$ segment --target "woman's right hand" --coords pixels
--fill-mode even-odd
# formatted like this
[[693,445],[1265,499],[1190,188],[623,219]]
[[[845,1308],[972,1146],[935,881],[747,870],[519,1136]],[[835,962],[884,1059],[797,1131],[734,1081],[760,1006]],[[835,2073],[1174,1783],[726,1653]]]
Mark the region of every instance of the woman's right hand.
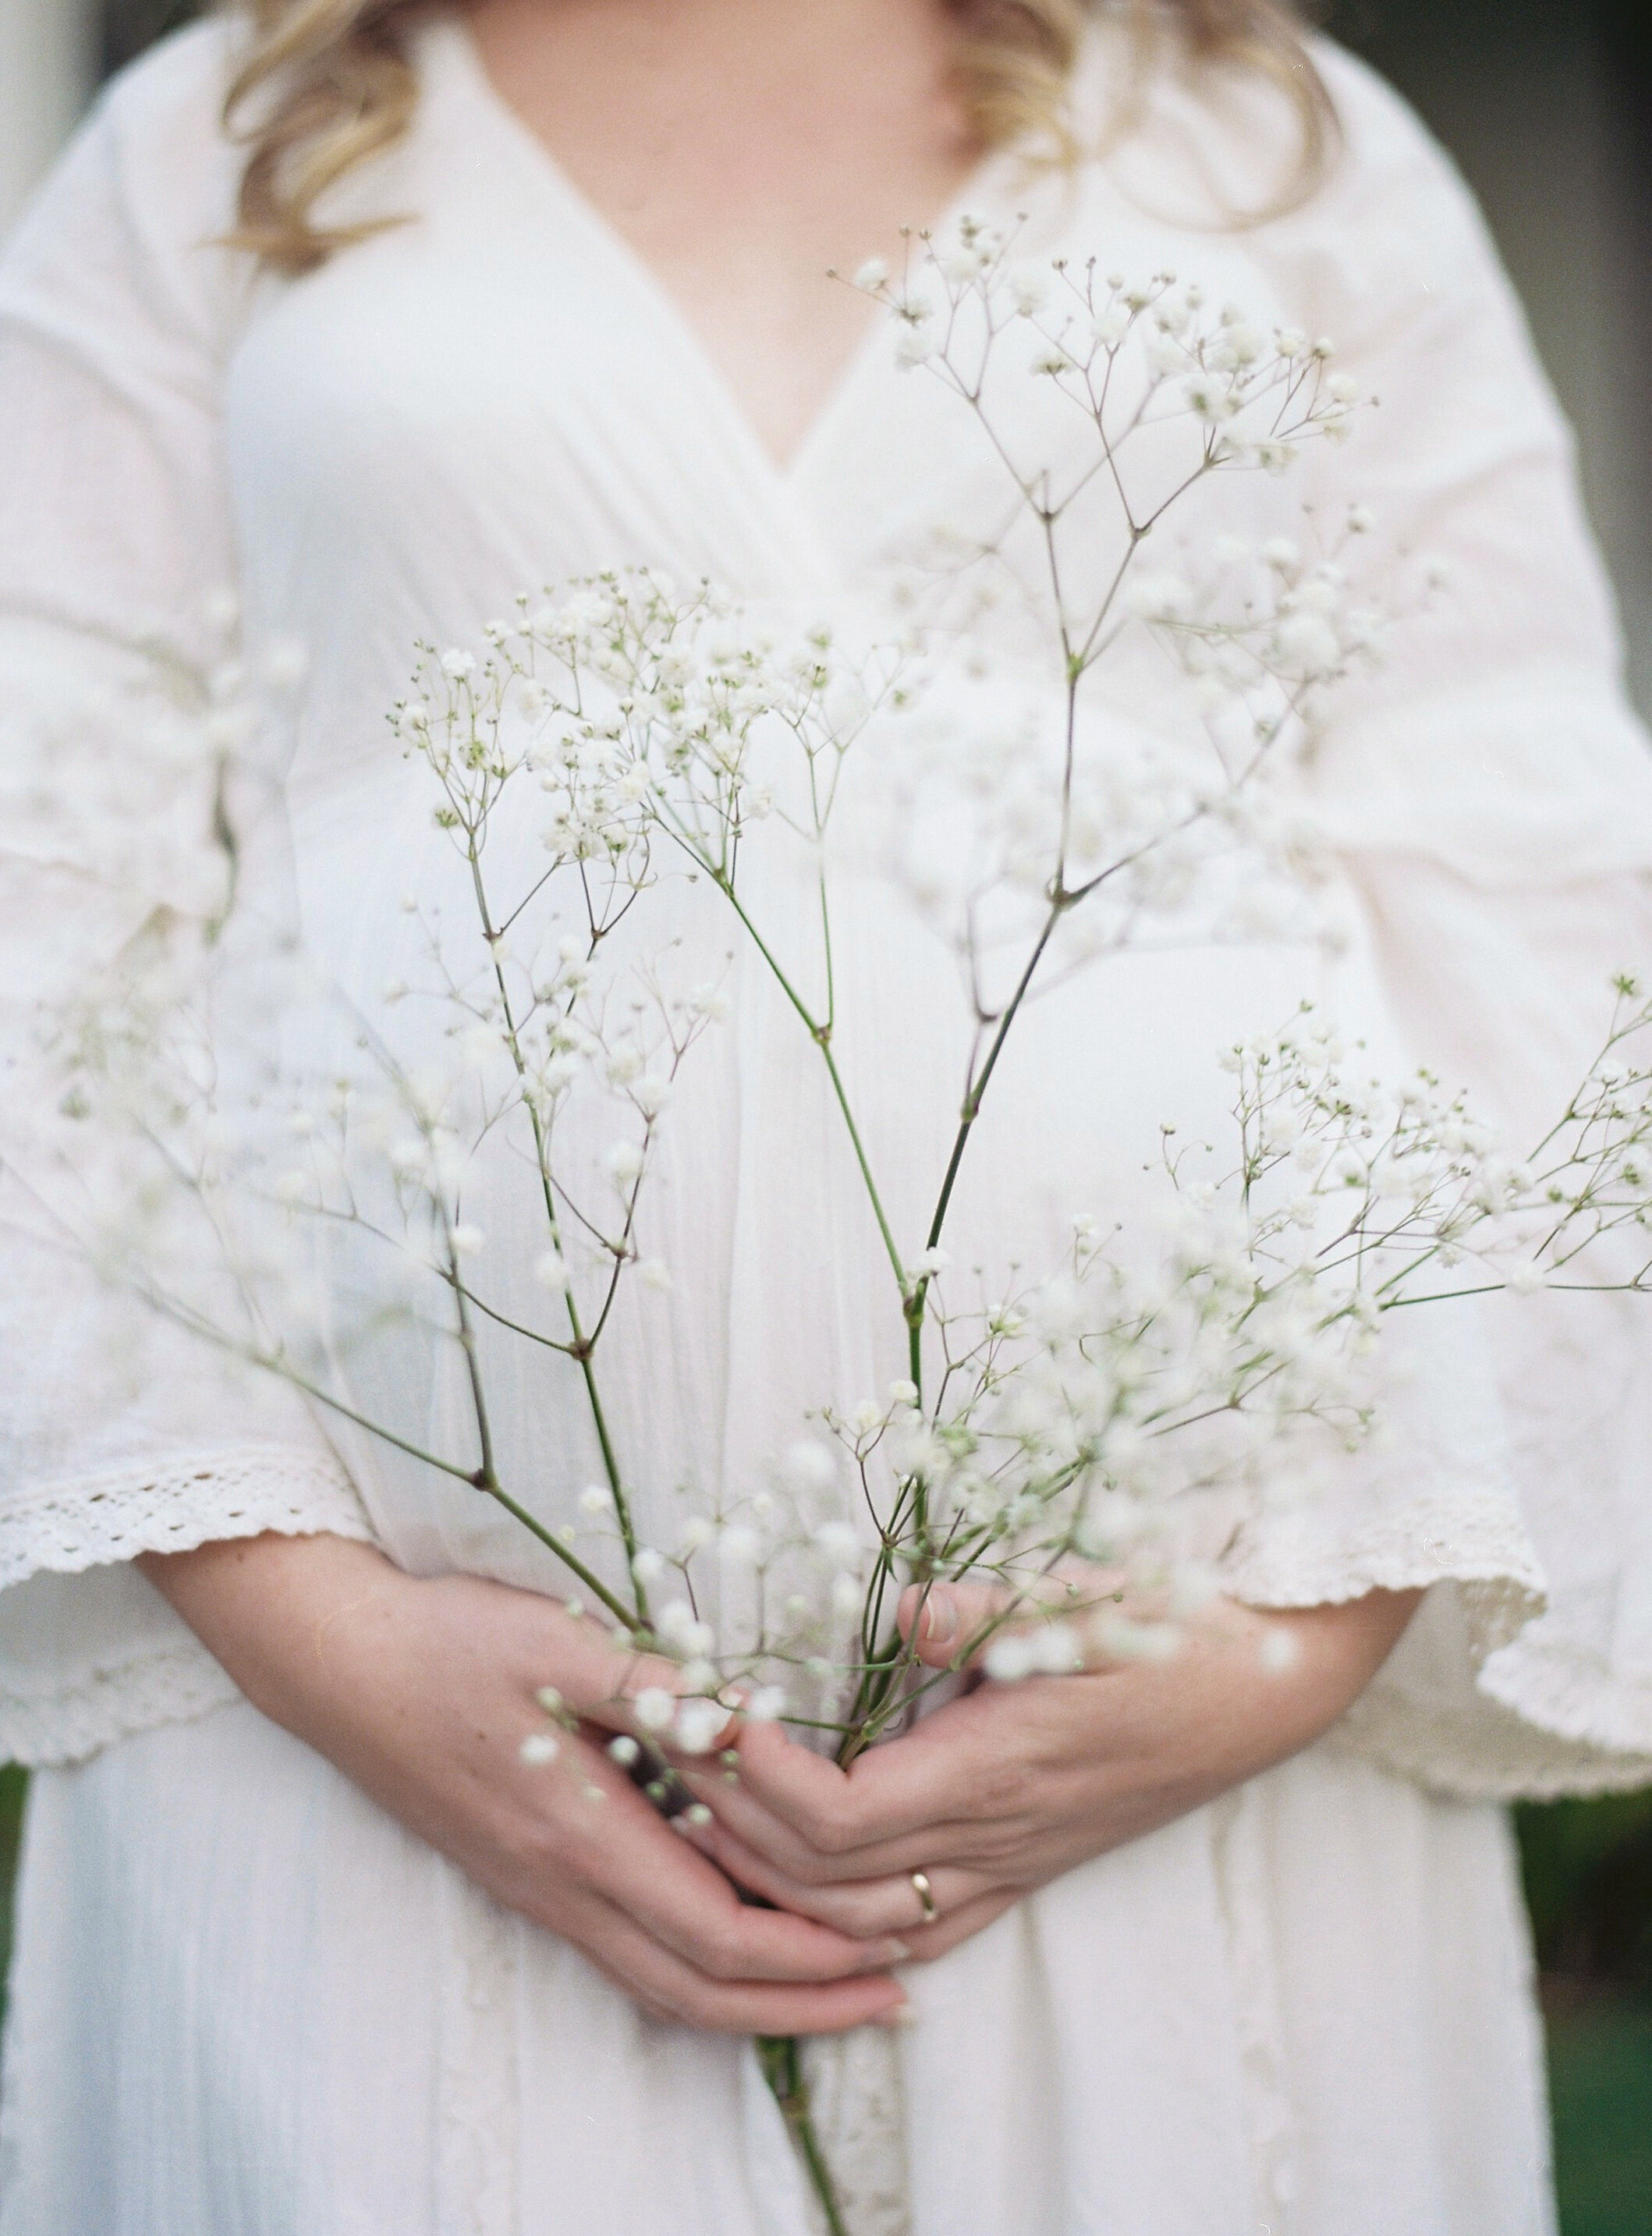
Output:
[[604,1627],[539,1594],[467,1575],[416,1580],[370,1547],[336,1537],[266,1536],[141,1558],[140,1566],[261,1711],[312,1746],[400,1821],[502,1902],[574,1944],[650,2014],[706,2029],[771,2035],[833,2032],[895,2016],[905,1998],[887,1969],[908,1953],[898,1940],[861,1940],[789,1912],[744,1904],[724,1874],[670,1827],[594,1738],[558,1730],[559,1753],[547,1764],[523,1760],[521,1741],[551,1728],[535,1694],[554,1686],[575,1715],[623,1729],[625,1700],[655,1684],[674,1690],[672,1666],[617,1651]]

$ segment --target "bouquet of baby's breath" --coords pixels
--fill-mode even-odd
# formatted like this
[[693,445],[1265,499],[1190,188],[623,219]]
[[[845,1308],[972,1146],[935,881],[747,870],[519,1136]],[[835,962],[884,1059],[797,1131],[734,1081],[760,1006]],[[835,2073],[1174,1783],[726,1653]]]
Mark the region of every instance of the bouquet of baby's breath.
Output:
[[[1369,524],[1354,510],[1316,556],[1285,542],[1155,560],[1175,511],[1219,475],[1288,472],[1304,445],[1342,437],[1360,400],[1326,344],[1208,310],[1196,289],[1019,260],[1016,240],[966,223],[953,240],[919,243],[901,280],[869,266],[856,282],[889,306],[902,357],[976,418],[1006,493],[1004,543],[988,553],[954,537],[892,596],[889,623],[741,608],[712,587],[620,571],[523,600],[474,648],[425,648],[391,722],[442,837],[442,874],[405,895],[407,974],[374,990],[289,981],[283,1053],[259,1079],[256,1123],[231,1122],[209,968],[180,987],[129,968],[62,1024],[73,1108],[118,1115],[138,1163],[103,1255],[160,1310],[508,1509],[562,1565],[574,1596],[632,1645],[676,1662],[677,1687],[644,1691],[613,1753],[667,1809],[687,1799],[669,1758],[705,1752],[738,1713],[789,1722],[847,1761],[902,1723],[934,1684],[894,1620],[901,1593],[966,1576],[1006,1587],[993,1630],[961,1643],[999,1680],[1174,1647],[1177,1619],[1216,1583],[1192,1512],[1294,1481],[1364,1435],[1373,1412],[1371,1355],[1386,1314],[1428,1297],[1582,1280],[1577,1254],[1609,1228],[1647,1225],[1652,1115],[1642,996],[1627,979],[1607,1050],[1547,1141],[1517,1162],[1434,1081],[1380,1082],[1312,1009],[1234,1049],[1230,1147],[1163,1141],[1162,1169],[1134,1225],[1076,1205],[1064,1254],[990,1292],[954,1262],[950,1220],[979,1121],[1030,1003],[1130,945],[1314,928],[1318,869],[1289,788],[1294,752],[1320,696],[1372,648],[1382,622],[1349,595],[1345,549]],[[760,1481],[714,1483],[665,1542],[616,1430],[606,1365],[626,1290],[697,1281],[658,1248],[652,1188],[679,1090],[727,1009],[726,967],[685,977],[676,925],[689,885],[721,914],[724,952],[768,975],[824,1079],[877,1233],[904,1374],[856,1401],[829,1391]],[[882,878],[954,954],[973,1026],[953,1137],[911,1232],[892,1209],[845,1067],[835,957],[847,875]],[[530,1374],[563,1377],[587,1410],[601,1475],[558,1526],[501,1469],[488,1360],[504,1342]],[[462,1450],[361,1404],[347,1362],[389,1322],[457,1351],[469,1406]],[[973,648],[968,599],[1012,545],[1043,569],[1043,658],[995,670]],[[1196,719],[1153,734],[1106,717],[1100,672],[1154,647]],[[1019,454],[1005,394],[1036,382],[1072,423],[1059,465]],[[808,2127],[794,2044],[769,2045],[769,2072],[803,2141],[829,2223],[842,2225]],[[478,1226],[469,1208],[482,1160],[510,1172],[507,1236]],[[537,1306],[524,1310],[494,1259],[533,1225]],[[550,1693],[537,1755],[554,1759],[560,1705]]]

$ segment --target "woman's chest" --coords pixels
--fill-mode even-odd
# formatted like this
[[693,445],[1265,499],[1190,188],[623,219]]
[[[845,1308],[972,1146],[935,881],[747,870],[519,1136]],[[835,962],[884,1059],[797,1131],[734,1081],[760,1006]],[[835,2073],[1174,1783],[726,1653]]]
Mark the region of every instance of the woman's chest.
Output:
[[[754,411],[652,272],[554,176],[523,176],[518,165],[411,178],[419,214],[266,302],[232,359],[225,399],[230,478],[254,606],[290,628],[307,598],[388,600],[416,633],[443,633],[547,581],[639,563],[714,579],[747,597],[855,589],[902,564],[933,575],[940,547],[980,555],[1039,536],[1039,509],[1052,489],[1073,492],[1062,535],[1076,562],[1100,573],[1127,529],[1116,504],[1104,430],[1044,372],[1040,324],[1006,314],[993,338],[990,377],[980,382],[967,339],[959,365],[910,362],[902,311],[850,298],[855,341],[783,468],[773,461]],[[1046,185],[1042,214],[993,213],[1019,267],[1151,275],[1190,242],[1091,191],[1068,209]],[[1300,509],[1300,493],[1262,475],[1242,475],[1183,507],[1188,533],[1278,531]],[[1239,244],[1214,240],[1193,244],[1211,300],[1233,299],[1264,331],[1285,315],[1269,273]],[[1186,464],[1186,433],[1150,422],[1131,428],[1131,466],[1142,517],[1177,484]],[[948,281],[914,244],[912,285],[951,322]]]

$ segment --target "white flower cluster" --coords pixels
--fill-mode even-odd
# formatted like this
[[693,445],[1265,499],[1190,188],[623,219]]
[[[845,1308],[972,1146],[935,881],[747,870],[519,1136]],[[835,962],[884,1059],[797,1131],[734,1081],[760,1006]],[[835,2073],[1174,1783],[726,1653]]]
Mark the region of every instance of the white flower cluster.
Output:
[[[1152,1654],[1174,1647],[1177,1618],[1215,1586],[1207,1548],[1236,1490],[1262,1501],[1311,1496],[1321,1463],[1362,1439],[1373,1424],[1371,1361],[1382,1317],[1444,1272],[1451,1294],[1544,1286],[1611,1226],[1648,1227],[1652,1060],[1630,1055],[1652,1024],[1652,1007],[1627,980],[1609,1047],[1550,1142],[1524,1162],[1510,1159],[1462,1102],[1424,1074],[1394,1089],[1369,1076],[1332,1025],[1307,1007],[1286,1030],[1233,1049],[1236,1161],[1215,1180],[1194,1180],[1171,1159],[1177,1199],[1150,1245],[1077,1218],[1067,1265],[989,1310],[945,1309],[946,1253],[914,1264],[929,1287],[943,1401],[926,1404],[913,1381],[824,1419],[840,1454],[807,1440],[785,1455],[775,1483],[739,1515],[692,1522],[672,1556],[643,1555],[650,1582],[671,1571],[708,1600],[730,1568],[776,1583],[756,1628],[689,1626],[685,1597],[659,1625],[661,1646],[687,1654],[685,1687],[771,1680],[751,1697],[766,1717],[802,1699],[829,1720],[846,1683],[855,1696],[846,1727],[865,1744],[925,1687],[887,1684],[877,1655],[889,1590],[909,1575],[990,1577],[1007,1588],[1015,1626],[990,1642],[987,1666],[1000,1680],[1069,1668],[1085,1654]],[[842,1466],[877,1526],[868,1538],[829,1504]]]
[[1636,981],[1617,980],[1618,1009],[1602,1055],[1550,1134],[1518,1157],[1465,1105],[1426,1072],[1397,1086],[1358,1074],[1335,1030],[1308,1010],[1288,1032],[1229,1051],[1225,1060],[1239,1081],[1235,1110],[1244,1151],[1239,1174],[1250,1224],[1247,1246],[1258,1264],[1312,1266],[1316,1281],[1347,1279],[1354,1286],[1351,1308],[1360,1317],[1418,1300],[1423,1284],[1455,1294],[1502,1288],[1524,1292],[1548,1286],[1646,1286],[1652,1279],[1652,1260],[1637,1257],[1626,1279],[1581,1279],[1596,1245],[1622,1229],[1634,1240],[1652,1227],[1652,1061],[1644,1051],[1652,1009]]
[[[1316,918],[1314,833],[1295,803],[1296,753],[1324,694],[1377,645],[1386,621],[1344,565],[1347,547],[1372,525],[1363,508],[1350,508],[1331,549],[1275,536],[1253,545],[1223,535],[1166,564],[1170,517],[1203,483],[1240,469],[1285,471],[1308,443],[1346,437],[1362,398],[1328,340],[1266,326],[1162,272],[1144,280],[1024,257],[1019,226],[999,230],[967,218],[944,238],[918,237],[900,274],[878,263],[862,268],[854,283],[889,306],[902,359],[924,367],[980,424],[987,450],[1013,488],[1024,560],[1010,561],[1011,528],[994,553],[957,536],[958,569],[995,556],[1024,582],[1027,552],[1049,576],[1043,594],[1055,636],[1034,693],[1043,714],[993,703],[1014,694],[978,657],[967,691],[931,691],[928,720],[914,726],[888,867],[955,948],[984,1028],[995,1025],[1044,903],[1062,917],[1045,947],[1053,967],[1069,970],[1129,941],[1340,933]],[[1102,681],[1114,651],[1146,630],[1185,677],[1192,726],[1121,722]],[[1006,385],[1046,382],[1073,412],[1077,436],[1058,456],[1026,452],[1015,401],[1001,411]],[[950,784],[955,805],[938,819],[933,799]],[[1096,580],[1098,544],[1118,552]],[[1048,687],[1059,661],[1064,707]]]
[[1282,473],[1309,439],[1344,440],[1364,397],[1357,379],[1333,370],[1334,345],[1288,327],[1263,328],[1232,303],[1212,308],[1201,288],[1163,272],[1140,282],[1063,259],[1032,263],[1019,254],[1019,227],[996,228],[965,215],[947,237],[921,236],[917,255],[898,278],[880,260],[861,267],[853,284],[890,306],[897,321],[901,361],[937,370],[967,392],[980,390],[982,366],[998,336],[1018,323],[1027,331],[1026,365],[1034,377],[1050,381],[1092,419],[1110,454],[1115,454],[1128,427],[1179,413],[1196,424],[1205,459],[1212,466],[1248,465]]
[[[1293,811],[1287,743],[1385,626],[1343,563],[1368,521],[1352,510],[1334,549],[1225,540],[1168,567],[1163,524],[1190,491],[1222,472],[1287,470],[1307,442],[1342,437],[1360,398],[1326,343],[1261,326],[1162,273],[1144,284],[1019,260],[1017,240],[967,221],[897,282],[879,267],[857,280],[891,307],[901,351],[976,416],[1046,563],[1047,662],[1033,689],[911,615],[883,641],[835,621],[746,612],[710,587],[617,571],[521,601],[478,648],[424,647],[393,733],[434,786],[432,856],[406,898],[406,967],[372,996],[308,987],[282,1027],[307,1062],[274,1080],[225,1072],[211,1003],[141,968],[69,1035],[70,1096],[121,1104],[141,1152],[112,1187],[128,1224],[117,1256],[161,1310],[336,1404],[328,1363],[394,1307],[462,1362],[475,1438],[470,1450],[425,1449],[413,1424],[352,1417],[502,1504],[540,1538],[624,1638],[677,1664],[676,1687],[645,1690],[615,1758],[665,1794],[663,1746],[703,1754],[725,1726],[733,1686],[748,1716],[795,1718],[835,1734],[845,1757],[892,1727],[929,1682],[892,1622],[906,1584],[987,1575],[1042,1621],[1002,1627],[988,1665],[1000,1679],[1069,1668],[1081,1651],[1160,1652],[1202,1590],[1235,1503],[1302,1487],[1370,1424],[1370,1351],[1385,1312],[1424,1290],[1556,1282],[1593,1240],[1649,1216],[1652,1075],[1626,1059],[1649,1009],[1632,986],[1609,1052],[1548,1144],[1518,1164],[1430,1080],[1385,1091],[1313,1016],[1233,1055],[1238,1151],[1223,1176],[1200,1181],[1167,1139],[1165,1217],[1127,1234],[1078,1220],[1065,1261],[974,1311],[954,1308],[947,1220],[983,1101],[1024,1006],[1059,977],[1135,940],[1269,933],[1305,900],[1312,846]],[[606,1340],[620,1299],[695,1279],[653,1241],[652,1181],[695,1048],[724,1009],[723,980],[688,973],[660,894],[692,878],[751,969],[769,973],[829,1080],[888,1263],[888,1303],[910,1369],[882,1398],[825,1411],[762,1483],[730,1485],[665,1542],[648,1542],[605,1392]],[[838,1057],[833,922],[869,867],[892,874],[956,953],[977,1025],[954,1136],[921,1233],[897,1234]],[[582,1390],[602,1466],[569,1520],[551,1528],[498,1470],[482,1328]],[[1061,484],[993,425],[1005,367],[1075,413],[1085,457]],[[1098,679],[1115,650],[1159,646],[1190,692],[1192,727],[1150,730],[1111,702]],[[753,860],[783,859],[809,879],[811,955],[776,937]],[[1092,483],[1115,495],[1121,556],[1091,597],[1073,553]],[[199,1263],[149,1239],[169,1190],[192,1204]],[[227,684],[206,716],[217,752],[233,752]],[[529,1301],[511,1280],[528,1231]],[[258,1117],[238,1131],[223,1115],[237,1095]],[[553,1730],[529,1759],[563,1759]],[[227,1308],[210,1253],[231,1265]]]

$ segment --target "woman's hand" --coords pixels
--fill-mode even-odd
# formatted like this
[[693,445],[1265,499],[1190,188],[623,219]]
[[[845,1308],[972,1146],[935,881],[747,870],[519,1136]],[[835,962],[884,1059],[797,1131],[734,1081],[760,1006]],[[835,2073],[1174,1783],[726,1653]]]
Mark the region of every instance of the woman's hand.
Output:
[[[789,1910],[858,1935],[900,1934],[920,1959],[935,1956],[977,1931],[1031,1890],[1200,1805],[1314,1740],[1353,1702],[1396,1642],[1420,1595],[1377,1592],[1347,1605],[1266,1614],[1220,1600],[1186,1626],[1178,1649],[1164,1660],[1103,1663],[1066,1674],[985,1681],[921,1720],[908,1734],[862,1753],[847,1772],[764,1725],[742,1728],[737,1784],[684,1766],[714,1819],[692,1837],[739,1884]],[[903,1595],[900,1621],[928,1667],[973,1667],[969,1647],[1002,1612],[1005,1595],[984,1586],[942,1585]]]
[[[829,2033],[892,2015],[905,2000],[886,1969],[908,1951],[882,1933],[858,1939],[808,1918],[744,1904],[724,1875],[665,1822],[605,1750],[606,1731],[626,1728],[626,1701],[649,1685],[678,1689],[672,1666],[617,1651],[606,1630],[540,1595],[469,1576],[414,1580],[370,1548],[333,1537],[262,1537],[143,1558],[140,1565],[259,1708],[314,1747],[402,1822],[503,1903],[572,1943],[650,2013],[707,2029],[767,2034]],[[554,1760],[525,1762],[521,1741],[553,1729],[534,1696],[550,1685],[583,1722],[579,1734],[561,1730]]]

